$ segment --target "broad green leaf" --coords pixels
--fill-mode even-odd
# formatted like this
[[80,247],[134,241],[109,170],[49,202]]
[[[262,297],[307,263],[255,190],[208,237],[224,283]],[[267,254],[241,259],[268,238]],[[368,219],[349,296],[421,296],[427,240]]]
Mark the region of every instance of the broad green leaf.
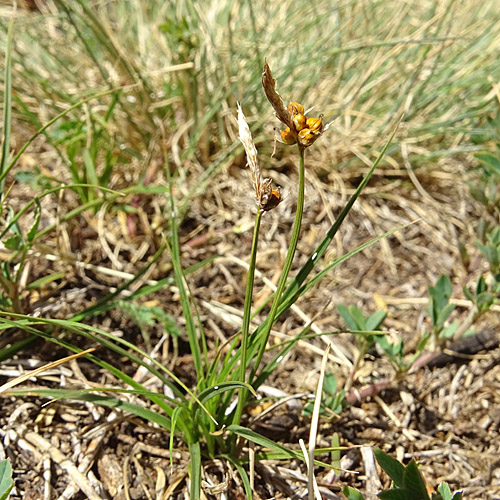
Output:
[[448,339],[452,338],[458,328],[458,323],[459,322],[455,321],[453,323],[446,327],[439,333],[439,337],[441,338]]
[[381,325],[385,319],[387,315],[387,311],[381,310],[376,312],[370,316],[366,319],[366,330],[377,330]]
[[342,490],[343,494],[346,496],[347,500],[364,500],[364,496],[357,490],[353,488],[345,486]]
[[358,325],[354,318],[353,317],[350,310],[351,309],[346,306],[341,304],[337,306],[337,309],[339,313],[343,319],[350,330],[359,330]]
[[444,307],[439,310],[437,318],[436,323],[434,326],[439,329],[442,328],[443,325],[455,308],[455,304],[446,304]]
[[412,492],[406,489],[396,488],[398,489],[393,489],[382,492],[378,494],[378,497],[383,500],[424,500],[413,496]]
[[484,292],[479,295],[476,300],[476,303],[479,310],[484,310],[488,308],[493,304],[496,298],[494,295],[488,292]]
[[40,175],[40,171],[38,167],[35,167],[34,170],[24,171],[15,172],[14,177],[18,183],[25,183],[29,184],[34,182],[38,177]]
[[5,500],[8,496],[14,485],[12,477],[12,468],[10,462],[7,460],[2,460],[0,463],[0,500]]
[[323,387],[323,391],[328,394],[333,396],[336,392],[337,388],[337,381],[336,377],[333,373],[329,372],[326,372]]
[[498,248],[492,244],[489,243],[485,245],[479,242],[476,242],[476,245],[484,256],[488,261],[490,265],[490,269],[495,273],[498,269],[499,265],[499,255]]
[[355,321],[357,325],[357,330],[368,330],[367,326],[366,325],[366,319],[361,309],[360,309],[355,306],[350,306],[349,308],[351,315]]
[[[437,491],[441,496],[443,500],[452,500],[452,494],[449,486],[446,482],[442,482],[437,489]],[[432,496],[432,500],[434,500],[434,493]]]
[[425,482],[421,474],[415,461],[411,460],[405,468],[403,480],[404,485],[404,489],[408,490],[411,494],[413,499],[418,500],[429,500],[429,498],[426,487]]
[[448,276],[442,275],[436,283],[435,287],[429,287],[429,292],[433,301],[429,303],[428,311],[431,312],[431,316],[434,326],[438,325],[439,321],[439,315],[442,309],[445,308],[449,301],[450,296],[451,298],[452,289],[450,280]]
[[376,448],[373,450],[377,461],[379,464],[394,482],[397,487],[402,488],[404,485],[403,481],[404,477],[404,473],[405,467],[397,460],[388,455],[379,449]]
[[11,236],[7,238],[3,241],[4,246],[9,250],[16,251],[21,249],[23,245],[22,237],[20,235],[16,234]]
[[442,275],[438,280],[436,284],[436,290],[439,291],[440,295],[441,295],[445,297],[450,297],[452,293],[452,288],[450,280],[448,276],[444,275]]

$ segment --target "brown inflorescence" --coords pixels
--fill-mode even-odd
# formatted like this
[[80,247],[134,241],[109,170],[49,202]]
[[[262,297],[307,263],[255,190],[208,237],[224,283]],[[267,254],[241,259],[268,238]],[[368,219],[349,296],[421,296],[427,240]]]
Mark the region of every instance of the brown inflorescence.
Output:
[[263,88],[268,99],[275,111],[277,118],[286,125],[286,128],[280,132],[281,138],[285,144],[292,145],[298,142],[301,147],[305,148],[311,146],[323,132],[323,127],[322,114],[318,118],[306,117],[303,106],[299,103],[295,102],[291,102],[286,110],[281,97],[274,87],[276,83],[272,76],[271,71],[266,61],[262,78]]
[[244,147],[247,158],[247,164],[249,167],[252,175],[252,179],[255,191],[255,196],[259,210],[263,212],[268,211],[276,207],[282,201],[280,185],[273,189],[273,184],[272,179],[262,177],[260,166],[258,160],[257,151],[249,128],[244,115],[238,103],[238,115],[239,137]]

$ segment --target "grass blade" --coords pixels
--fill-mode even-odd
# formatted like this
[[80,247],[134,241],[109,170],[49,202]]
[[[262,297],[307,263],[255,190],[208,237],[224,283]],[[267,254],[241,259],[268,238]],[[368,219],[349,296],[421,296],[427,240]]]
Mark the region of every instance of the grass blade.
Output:
[[121,400],[121,399],[89,393],[78,394],[77,391],[72,390],[54,389],[30,389],[28,390],[20,390],[10,391],[9,394],[14,395],[35,395],[59,399],[67,397],[73,400],[89,402],[100,405],[119,409],[126,412],[133,414],[147,421],[155,423],[169,432],[171,428],[171,422],[169,418],[161,414],[157,411],[150,410],[140,405]]
[[0,201],[3,201],[3,195],[5,179],[4,172],[8,172],[8,167],[7,165],[10,153],[11,112],[12,102],[12,82],[11,67],[12,45],[12,37],[14,21],[14,14],[13,14],[10,21],[8,31],[5,59],[5,75],[4,98],[3,121],[3,126],[2,147],[0,163]]
[[167,164],[166,168],[169,184],[170,201],[171,209],[171,218],[170,218],[172,237],[172,248],[166,243],[171,256],[175,279],[179,291],[181,304],[186,324],[186,328],[191,351],[193,358],[198,381],[203,384],[205,377],[199,340],[197,335],[194,318],[185,284],[185,279],[180,260],[180,252],[178,236],[178,229],[176,221],[176,216],[172,186],[172,182],[169,170]]
[[193,443],[189,443],[190,462],[189,466],[190,480],[191,480],[190,497],[194,500],[200,500],[201,496],[201,450],[200,443],[197,441]]

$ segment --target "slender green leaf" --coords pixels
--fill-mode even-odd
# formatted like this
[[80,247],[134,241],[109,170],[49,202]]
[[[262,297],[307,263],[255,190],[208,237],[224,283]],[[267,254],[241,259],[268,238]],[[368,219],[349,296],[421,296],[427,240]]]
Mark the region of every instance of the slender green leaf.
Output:
[[89,402],[103,406],[115,408],[133,414],[150,422],[155,423],[164,429],[170,432],[171,426],[170,418],[152,410],[143,407],[120,399],[107,396],[103,396],[90,393],[79,393],[76,391],[57,389],[38,389],[34,388],[27,390],[19,390],[9,391],[10,394],[21,395],[36,395],[58,399],[65,398],[64,392],[67,392],[69,398],[73,400]]
[[436,321],[435,325],[438,329],[442,328],[445,322],[448,318],[455,308],[455,304],[446,304],[443,308],[439,310]]
[[255,397],[257,394],[251,385],[247,383],[228,381],[230,382],[224,382],[215,386],[209,388],[202,392],[198,397],[199,401],[204,403],[214,397],[224,393],[225,392],[234,390],[239,389],[245,389],[251,392]]
[[191,485],[190,490],[190,498],[194,500],[200,500],[201,496],[201,449],[199,441],[188,444],[190,456],[189,470],[190,474]]
[[[176,284],[179,290],[180,300],[186,325],[189,343],[199,384],[203,384],[205,377],[200,346],[200,342],[197,334],[189,298],[186,288],[184,275],[180,260],[180,254],[176,216],[172,186],[172,182],[169,175],[171,215],[170,221],[172,237],[172,248],[168,246],[171,256]],[[168,165],[166,169],[169,173]]]
[[178,419],[180,419],[184,410],[184,408],[178,405],[174,410],[171,417],[171,431],[169,441],[170,464],[173,466],[174,438],[176,428]]
[[3,202],[4,192],[4,183],[5,176],[8,171],[8,163],[10,152],[11,115],[12,101],[12,77],[11,73],[12,45],[12,40],[14,21],[14,15],[12,15],[9,25],[7,37],[7,42],[4,66],[5,70],[4,79],[3,125],[2,144],[2,148],[0,162],[0,201]]
[[90,101],[122,90],[122,88],[120,87],[95,94],[82,100],[66,109],[50,120],[33,135],[28,140],[20,149],[5,169],[0,172],[0,185],[1,185],[6,176],[15,165],[21,156],[35,139],[54,123],[75,109]]
[[311,255],[302,267],[297,275],[291,282],[283,294],[281,301],[283,303],[289,298],[297,293],[302,284],[323,256],[355,202],[369,181],[375,170],[380,163],[393,139],[398,127],[396,127],[367,174],[347,203],[342,210],[334,224],[330,228],[324,238]]
[[236,434],[242,437],[259,445],[270,449],[276,451],[280,452],[291,458],[296,458],[297,453],[292,451],[268,438],[259,434],[252,430],[238,425],[231,425],[227,427],[227,430]]
[[34,290],[42,287],[54,281],[64,278],[66,274],[65,272],[57,272],[59,273],[55,273],[45,276],[44,276],[28,284],[26,288],[29,290]]
[[42,210],[40,202],[36,197],[35,200],[35,208],[33,216],[34,220],[34,221],[26,236],[27,242],[31,243],[34,241],[38,227],[40,222],[41,214]]

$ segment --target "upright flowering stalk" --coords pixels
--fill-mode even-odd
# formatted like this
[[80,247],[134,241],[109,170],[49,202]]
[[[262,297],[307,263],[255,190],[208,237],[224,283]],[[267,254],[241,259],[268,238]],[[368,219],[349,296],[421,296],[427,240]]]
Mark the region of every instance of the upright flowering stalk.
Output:
[[251,374],[251,379],[253,379],[258,369],[265,350],[272,326],[276,318],[278,308],[292,264],[296,249],[300,232],[304,205],[305,167],[304,153],[305,149],[313,144],[324,131],[321,114],[318,118],[307,117],[301,104],[292,101],[286,109],[281,98],[275,87],[276,83],[266,61],[262,78],[262,83],[266,96],[274,109],[276,116],[285,126],[280,135],[284,143],[290,145],[297,144],[299,152],[299,182],[296,214],[289,246],[284,265],[277,287],[272,306],[259,340],[259,350]]
[[[273,184],[272,179],[262,177],[260,166],[258,161],[257,150],[253,141],[252,136],[244,115],[238,103],[238,115],[239,137],[244,147],[247,159],[247,163],[251,172],[257,206],[257,210],[249,267],[245,298],[242,327],[241,350],[240,368],[239,381],[246,383],[247,354],[252,297],[257,251],[258,238],[262,214],[276,207],[281,201],[281,196],[280,187],[273,188]],[[246,390],[240,390],[237,408],[233,420],[235,424],[239,424],[246,399]]]
[[[257,357],[253,366],[250,379],[253,379],[258,369],[264,353],[272,326],[276,318],[277,311],[291,267],[300,232],[304,203],[304,190],[305,180],[304,153],[306,148],[313,144],[323,131],[322,117],[316,118],[306,117],[303,106],[296,102],[292,102],[285,108],[281,98],[275,88],[275,83],[269,65],[265,63],[262,79],[263,88],[268,99],[275,111],[277,118],[285,125],[285,129],[281,132],[281,138],[285,144],[297,144],[299,151],[299,186],[296,215],[288,251],[270,312],[259,338],[251,341],[256,341],[259,346]],[[263,178],[258,160],[257,151],[248,126],[240,106],[238,105],[239,138],[244,146],[247,158],[247,163],[251,172],[257,206],[258,207],[255,224],[246,290],[242,328],[241,351],[239,379],[243,384],[246,380],[247,352],[248,346],[252,296],[259,230],[262,214],[276,207],[281,201],[280,187],[274,187],[271,178]],[[246,390],[240,390],[237,407],[234,416],[233,423],[239,424],[246,399]]]

